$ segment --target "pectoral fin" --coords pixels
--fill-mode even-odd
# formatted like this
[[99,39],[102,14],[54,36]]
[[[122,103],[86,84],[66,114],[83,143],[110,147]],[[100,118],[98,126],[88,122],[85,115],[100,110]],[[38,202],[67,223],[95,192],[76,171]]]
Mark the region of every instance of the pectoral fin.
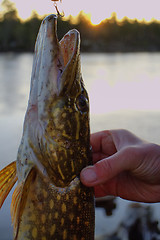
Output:
[[15,161],[13,162],[4,168],[0,171],[0,208],[2,207],[3,203],[8,195],[10,191],[16,182],[17,181],[16,168],[16,163]]
[[18,184],[12,196],[11,211],[12,222],[14,227],[14,232],[15,240],[17,239],[18,235],[19,226],[23,212],[23,211],[25,207],[28,195],[29,190],[32,183],[33,183],[36,176],[36,169],[34,168],[32,168],[29,173],[25,181],[23,182],[18,183]]

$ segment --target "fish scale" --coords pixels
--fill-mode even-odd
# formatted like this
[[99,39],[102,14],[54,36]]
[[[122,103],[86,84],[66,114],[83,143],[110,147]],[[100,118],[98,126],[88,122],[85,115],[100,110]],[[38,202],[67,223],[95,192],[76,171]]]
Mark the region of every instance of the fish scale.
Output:
[[56,30],[57,18],[55,15],[50,15],[43,20],[36,41],[31,80],[31,87],[27,110],[25,115],[22,139],[20,145],[17,156],[17,160],[0,171],[0,208],[9,192],[17,180],[19,180],[12,197],[11,210],[12,221],[14,226],[14,240],[66,240],[94,240],[94,194],[93,189],[85,186],[80,182],[80,173],[83,168],[91,164],[90,132],[89,119],[89,101],[87,92],[85,88],[81,73],[80,52],[80,33],[76,30],[72,30],[67,33],[60,42],[58,42]]
[[87,194],[88,189],[80,183],[78,179],[75,180],[74,185],[68,187],[64,189],[55,188],[42,178],[38,175],[36,179],[28,196],[28,200],[26,205],[22,219],[22,223],[19,230],[19,238],[23,239],[24,236],[27,239],[40,239],[44,238],[49,239],[69,239],[80,240],[85,239],[87,240],[94,239],[93,230],[94,223],[91,216],[94,214],[92,205],[94,204],[93,199],[93,195],[91,191],[90,194]]

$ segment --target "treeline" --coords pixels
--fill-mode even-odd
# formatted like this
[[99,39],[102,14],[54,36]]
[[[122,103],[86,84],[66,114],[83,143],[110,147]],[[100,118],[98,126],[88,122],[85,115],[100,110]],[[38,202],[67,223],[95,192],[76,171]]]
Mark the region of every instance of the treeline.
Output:
[[[73,23],[71,17],[66,21],[63,20],[63,18],[58,19],[58,35],[61,39],[65,33],[69,30],[75,28],[80,31],[81,35],[81,50],[89,52],[112,52],[119,51],[123,52],[134,51],[160,51],[160,24],[156,21],[150,22],[152,23],[139,22],[135,20],[131,21],[126,18],[122,22],[117,21],[115,13],[111,18],[107,19],[97,26],[93,26],[85,15],[81,13],[78,18],[77,23]],[[40,20],[38,16],[35,12],[30,19],[24,22],[23,22],[17,17],[17,13],[15,9],[11,9],[10,11],[6,12],[3,16],[0,21],[0,51],[33,51],[36,38],[42,18]]]
[[124,18],[122,22],[117,21],[116,14],[112,14],[112,18],[104,20],[100,25],[94,26],[90,25],[87,19],[80,15],[81,21],[75,27],[81,32],[82,44],[82,50],[90,52],[92,51],[96,52],[100,51],[101,52],[115,52],[119,51],[119,52],[154,51],[160,51],[160,23],[156,21],[153,21],[149,23],[143,22],[139,22],[136,20],[131,20]]

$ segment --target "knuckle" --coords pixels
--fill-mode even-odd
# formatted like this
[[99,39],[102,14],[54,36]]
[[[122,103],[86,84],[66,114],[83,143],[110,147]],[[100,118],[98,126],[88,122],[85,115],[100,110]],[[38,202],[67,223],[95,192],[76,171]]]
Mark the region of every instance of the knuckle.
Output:
[[104,180],[107,180],[111,178],[113,171],[112,166],[109,160],[108,159],[104,159],[106,160],[103,160],[95,164],[97,174],[98,178],[100,178]]

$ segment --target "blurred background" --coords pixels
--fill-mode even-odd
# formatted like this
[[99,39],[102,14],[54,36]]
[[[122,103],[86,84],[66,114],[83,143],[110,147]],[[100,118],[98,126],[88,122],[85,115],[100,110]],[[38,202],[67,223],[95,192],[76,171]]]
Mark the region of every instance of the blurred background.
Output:
[[[58,19],[58,34],[59,40],[70,29],[75,28],[79,30],[81,35],[81,50],[82,72],[84,80],[90,99],[90,110],[91,132],[116,128],[125,128],[133,132],[140,137],[160,145],[160,46],[160,17],[159,10],[160,4],[159,0],[146,1],[142,0],[129,1],[125,0],[114,0],[84,1],[63,0],[58,6],[60,11],[64,10],[66,17]],[[29,0],[25,1],[19,0],[2,0],[0,4],[0,169],[15,160],[22,133],[23,121],[29,95],[34,45],[40,24],[43,17],[51,13],[55,13],[53,2],[45,0]],[[96,239],[119,240],[143,240],[160,239],[160,204],[143,204],[135,203],[116,198],[109,197],[105,199],[99,199],[96,203]],[[0,240],[12,240],[12,233],[10,214],[10,207],[12,191],[0,211]]]

